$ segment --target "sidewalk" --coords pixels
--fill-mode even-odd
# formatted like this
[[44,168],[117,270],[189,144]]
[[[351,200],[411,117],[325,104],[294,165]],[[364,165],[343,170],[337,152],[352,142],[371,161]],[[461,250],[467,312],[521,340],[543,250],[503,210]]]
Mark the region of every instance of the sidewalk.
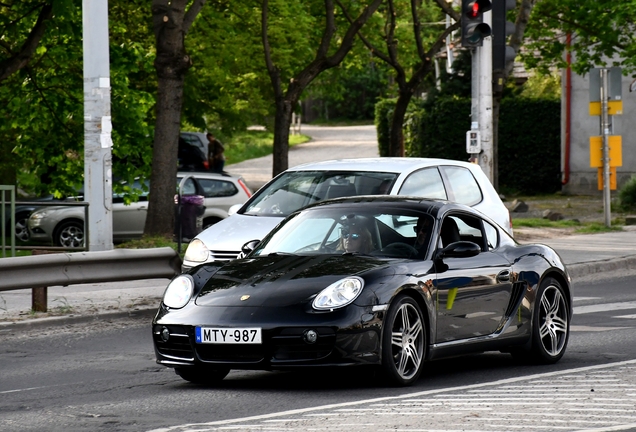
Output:
[[[31,289],[0,292],[0,334],[26,327],[47,326],[81,322],[90,322],[96,319],[107,320],[131,316],[143,316],[151,319],[159,304],[167,283],[168,279],[153,279],[128,282],[48,287],[48,313],[31,314]],[[566,235],[546,237],[544,231],[524,230],[522,243],[542,243],[553,247],[563,258],[574,280],[592,274],[615,270],[636,269],[636,226],[627,226],[624,231],[584,235]],[[311,127],[303,125],[302,132],[313,137],[311,142],[293,147],[289,153],[289,166],[315,161],[348,157],[378,157],[374,126],[338,127]],[[271,178],[272,156],[267,156],[225,167],[229,172],[242,174],[247,183],[255,190]]]

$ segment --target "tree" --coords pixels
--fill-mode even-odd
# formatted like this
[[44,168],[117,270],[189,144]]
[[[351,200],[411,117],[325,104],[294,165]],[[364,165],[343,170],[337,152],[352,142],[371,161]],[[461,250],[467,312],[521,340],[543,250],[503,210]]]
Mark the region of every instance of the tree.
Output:
[[[0,5],[0,27],[2,31],[0,41],[0,48],[3,54],[0,58],[0,82],[4,81],[7,77],[26,66],[32,58],[39,43],[45,33],[47,22],[52,16],[53,10],[53,0],[47,2],[30,2],[18,1]],[[20,37],[25,35],[26,30],[29,30],[24,39]]]
[[[382,12],[383,19],[382,30],[378,30],[379,25],[360,32],[360,36],[365,45],[370,49],[373,55],[385,62],[393,68],[398,89],[398,95],[395,107],[393,111],[389,133],[389,156],[404,156],[403,124],[408,105],[415,93],[427,77],[434,69],[434,58],[445,44],[446,37],[459,27],[459,14],[444,0],[435,0],[435,5],[421,0],[411,0],[407,7],[403,2],[395,0],[386,0],[386,7]],[[422,23],[423,17],[432,22],[439,22],[444,15],[450,15],[456,22],[440,31],[427,28],[425,32]],[[381,34],[385,46],[383,48],[368,35],[374,33]],[[410,19],[412,33],[401,32],[408,24]],[[409,52],[411,47],[415,47],[415,52]],[[406,39],[414,42],[407,44]]]
[[[323,71],[337,66],[351,49],[358,31],[381,4],[383,0],[373,0],[363,8],[356,19],[351,19],[348,28],[343,32],[337,32],[335,12],[335,4],[333,0],[324,0],[324,25],[318,46],[311,61],[299,71],[285,70],[278,65],[274,59],[270,38],[272,30],[269,25],[270,15],[270,0],[262,0],[261,6],[262,40],[266,66],[274,92],[275,113],[274,124],[273,169],[274,176],[288,168],[289,130],[291,123],[292,114],[302,93],[313,80]],[[348,16],[348,12],[342,2],[338,1],[341,10]],[[300,5],[311,8],[311,5]],[[334,41],[337,45],[332,48]]]
[[[0,3],[0,85],[9,77],[27,66],[33,57],[38,46],[45,33],[47,22],[51,19],[53,12],[53,0],[48,2],[36,1],[24,1],[20,0],[9,3]],[[0,145],[0,152],[3,156],[3,161],[0,165],[0,184],[16,184],[16,169],[17,159],[10,149],[12,141],[3,141]]]
[[152,5],[153,26],[156,42],[156,53],[155,66],[158,78],[156,116],[151,173],[148,211],[144,231],[144,235],[157,235],[171,238],[173,234],[175,182],[177,170],[177,154],[182,112],[185,76],[192,63],[185,49],[185,37],[206,0],[194,0],[186,10],[189,0],[153,0]]
[[[536,67],[544,69],[554,66],[563,68],[568,66],[563,54],[568,51],[574,53],[571,68],[579,74],[585,74],[590,68],[608,65],[621,66],[625,73],[634,73],[636,69],[636,38],[632,28],[636,18],[636,2],[632,0],[617,1],[607,0],[545,0],[537,1],[523,0],[534,7],[528,22],[526,52],[522,57],[529,67]],[[571,36],[568,42],[567,34]]]

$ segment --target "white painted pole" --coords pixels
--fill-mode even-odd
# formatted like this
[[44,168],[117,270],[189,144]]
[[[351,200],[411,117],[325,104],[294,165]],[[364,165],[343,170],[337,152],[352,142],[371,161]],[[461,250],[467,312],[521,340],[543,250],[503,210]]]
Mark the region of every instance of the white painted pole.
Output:
[[112,231],[112,156],[110,87],[108,16],[108,0],[82,0],[83,22],[84,98],[84,130],[85,134],[84,163],[84,200],[89,203],[87,219],[85,223],[88,233],[84,240],[88,245],[90,251],[113,250]]
[[[492,84],[492,37],[486,37],[483,41],[483,45],[475,49],[478,54],[479,69],[479,86],[478,95],[479,115],[478,120],[481,139],[481,152],[479,158],[479,164],[484,172],[491,182],[494,182],[493,152],[493,107]],[[483,14],[483,22],[492,27],[492,13],[489,11]]]

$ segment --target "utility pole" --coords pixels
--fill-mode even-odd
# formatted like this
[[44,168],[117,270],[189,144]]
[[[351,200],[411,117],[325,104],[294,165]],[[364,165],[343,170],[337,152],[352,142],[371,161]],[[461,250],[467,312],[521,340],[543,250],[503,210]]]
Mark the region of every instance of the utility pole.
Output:
[[462,0],[461,18],[462,46],[471,49],[472,53],[471,98],[471,127],[466,136],[466,146],[471,162],[478,163],[491,182],[494,180],[493,151],[493,109],[492,86],[492,36],[492,4],[490,0]]
[[[483,171],[494,185],[493,148],[493,106],[492,83],[492,37],[485,37],[481,47],[477,47],[475,52],[480,66],[477,70],[479,75],[478,106],[478,119],[481,142],[481,152],[478,158],[478,162]],[[483,14],[483,22],[491,26],[491,12],[488,11]]]
[[112,129],[110,93],[109,46],[108,21],[108,0],[82,0],[83,24],[84,114],[84,200],[88,202],[88,217],[85,221],[85,240],[89,251],[101,251],[113,249],[112,232],[112,144],[111,133]]

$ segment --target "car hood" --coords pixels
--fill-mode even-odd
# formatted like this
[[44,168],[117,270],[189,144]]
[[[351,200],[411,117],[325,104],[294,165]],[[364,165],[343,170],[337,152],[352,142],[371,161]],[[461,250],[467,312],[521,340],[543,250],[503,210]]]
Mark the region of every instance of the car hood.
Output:
[[279,223],[284,219],[283,217],[259,216],[249,216],[238,214],[234,214],[229,217],[213,225],[197,235],[197,238],[203,242],[209,250],[220,251],[240,251],[242,246],[247,242],[253,240],[261,240]]
[[273,256],[250,258],[232,261],[220,268],[207,282],[198,294],[195,303],[200,306],[242,307],[249,306],[283,307],[307,301],[329,285],[347,276],[358,275],[364,278],[367,286],[377,278],[391,276],[395,273],[388,265],[390,259],[362,256],[318,255],[320,256]]

